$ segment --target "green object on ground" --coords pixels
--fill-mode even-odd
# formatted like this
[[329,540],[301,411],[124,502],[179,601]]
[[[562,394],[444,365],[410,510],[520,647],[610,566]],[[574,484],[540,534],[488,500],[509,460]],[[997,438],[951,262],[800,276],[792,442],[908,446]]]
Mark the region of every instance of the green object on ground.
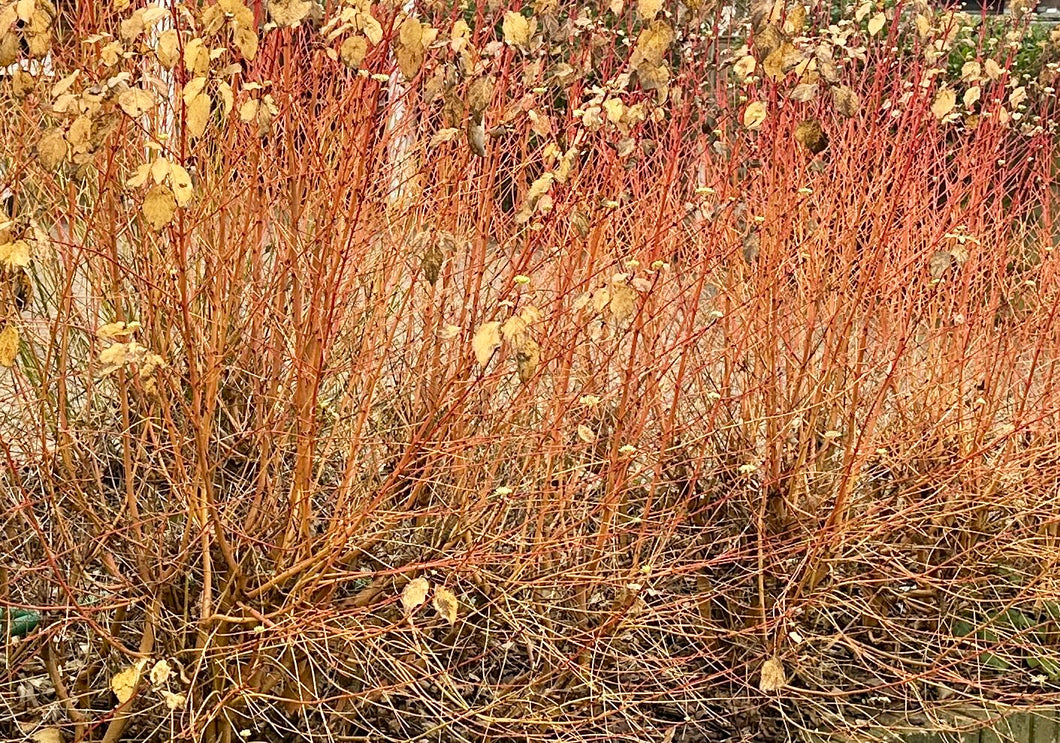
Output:
[[0,627],[11,637],[21,637],[27,635],[39,625],[41,618],[40,612],[22,609],[0,609]]

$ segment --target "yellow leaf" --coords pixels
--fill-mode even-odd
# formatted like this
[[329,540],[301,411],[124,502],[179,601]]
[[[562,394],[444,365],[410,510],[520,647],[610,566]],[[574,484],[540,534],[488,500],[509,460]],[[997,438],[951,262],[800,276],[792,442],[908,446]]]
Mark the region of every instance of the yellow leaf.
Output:
[[753,74],[756,68],[757,62],[753,55],[745,55],[733,65],[733,71],[737,78],[741,82],[746,82]]
[[617,323],[621,324],[625,322],[634,314],[636,305],[636,293],[628,284],[614,284],[611,289],[610,295],[610,299],[608,307],[613,317]]
[[394,49],[395,56],[398,62],[399,68],[406,79],[411,80],[417,74],[425,59],[425,46],[423,42],[423,27],[419,20],[410,16],[400,26]]
[[351,68],[355,69],[360,68],[364,58],[367,53],[367,41],[364,37],[358,36],[350,36],[344,40],[340,47],[339,53],[344,64]]
[[36,0],[18,0],[15,4],[16,14],[20,21],[29,22],[36,8]]
[[152,95],[143,89],[137,88],[129,88],[120,94],[117,100],[119,105],[126,114],[133,117],[138,117],[151,110],[154,105],[154,99]]
[[185,44],[183,53],[185,69],[192,75],[198,76],[207,74],[209,66],[209,52],[204,42],[201,38],[193,38]]
[[366,12],[362,12],[357,15],[358,24],[362,32],[372,45],[377,45],[382,41],[383,35],[383,30],[381,24],[372,16]]
[[528,327],[526,321],[521,317],[517,315],[513,315],[504,322],[500,329],[501,334],[505,341],[511,342],[518,337],[525,333]]
[[173,693],[163,690],[161,693],[166,705],[169,710],[174,710],[182,709],[186,703],[186,695],[181,693]]
[[175,163],[171,165],[169,175],[170,183],[176,204],[180,207],[184,207],[188,205],[192,199],[194,194],[192,183],[190,175],[186,169]]
[[53,727],[47,727],[36,731],[32,734],[30,739],[35,743],[64,743],[64,739],[60,729]]
[[17,240],[9,243],[0,244],[0,265],[9,270],[28,267],[30,261],[30,244],[24,240]]
[[0,35],[0,67],[7,67],[14,63],[18,60],[19,50],[19,40],[17,35],[11,32],[7,32]]
[[584,443],[592,443],[596,438],[596,434],[587,425],[582,424],[577,427],[577,435]]
[[150,174],[155,184],[159,184],[163,182],[170,171],[171,165],[167,158],[159,156],[151,163],[150,170]]
[[977,85],[971,87],[966,90],[963,96],[963,102],[966,107],[970,108],[977,102],[978,102],[981,96],[981,87]]
[[110,687],[115,696],[122,705],[128,702],[136,691],[139,685],[143,668],[146,664],[146,659],[142,659],[135,664],[114,675],[110,681]]
[[80,75],[80,70],[75,70],[74,72],[67,75],[52,87],[50,93],[53,98],[58,98],[67,92]]
[[176,202],[171,190],[157,184],[149,191],[144,200],[143,207],[143,213],[153,231],[159,231],[171,221],[175,213]]
[[139,322],[135,321],[128,323],[121,321],[101,325],[96,332],[98,337],[106,339],[114,339],[131,335],[138,330],[141,326]]
[[45,132],[37,142],[37,154],[38,160],[43,168],[50,171],[58,169],[67,157],[68,144],[61,128],[53,128]]
[[940,90],[931,106],[931,111],[937,120],[943,120],[953,109],[956,103],[956,94],[954,90],[950,88],[945,88]]
[[156,662],[151,669],[149,674],[152,684],[159,686],[165,683],[169,677],[172,671],[171,665],[164,659]]
[[268,8],[271,19],[276,25],[282,27],[295,25],[303,21],[310,13],[313,4],[308,0],[269,0]]
[[233,30],[233,42],[243,59],[249,62],[255,60],[258,49],[258,37],[256,33],[252,28],[239,24]]
[[412,580],[404,587],[401,596],[402,605],[406,613],[410,613],[423,604],[430,589],[430,583],[424,578],[420,577]]
[[138,166],[136,173],[126,180],[126,187],[131,189],[140,187],[146,183],[151,173],[151,164],[145,163]]
[[767,117],[767,109],[765,103],[756,101],[747,106],[743,115],[743,123],[746,128],[750,130],[758,130]]
[[222,111],[221,115],[222,119],[227,119],[234,106],[234,95],[231,86],[226,82],[222,80],[215,81],[218,94],[222,100]]
[[983,65],[983,70],[988,77],[992,80],[997,80],[1002,76],[1003,70],[995,60],[991,59],[987,59]]
[[439,587],[435,590],[432,602],[433,606],[438,614],[442,617],[450,624],[454,624],[458,616],[458,610],[459,604],[457,598],[453,592],[444,587]]
[[630,59],[630,66],[639,71],[642,67],[655,68],[661,65],[662,61],[674,38],[674,31],[663,20],[654,20],[640,34]]
[[870,36],[876,36],[884,27],[886,23],[886,15],[882,12],[877,12],[869,21],[867,25],[868,32]]
[[116,343],[102,350],[99,355],[99,359],[101,366],[100,372],[103,376],[110,374],[124,366],[128,359],[129,351],[129,344],[125,343]]
[[500,322],[492,321],[483,324],[476,332],[472,341],[472,346],[476,359],[480,366],[486,367],[495,350],[501,346]]
[[502,24],[502,30],[505,42],[510,45],[524,49],[528,49],[532,31],[530,21],[519,13],[512,11],[505,12],[505,14]]
[[247,100],[240,106],[239,113],[240,120],[246,123],[249,123],[255,120],[257,116],[260,100],[251,98]]
[[638,0],[637,7],[637,12],[643,21],[652,21],[662,8],[662,0]]
[[19,347],[20,341],[19,331],[13,323],[8,322],[0,333],[0,366],[7,367],[11,367],[14,365]]
[[209,120],[212,104],[211,98],[207,93],[203,92],[194,97],[186,106],[186,116],[185,120],[189,136],[194,139],[201,137],[204,133]]
[[778,658],[774,657],[767,660],[762,666],[759,684],[759,689],[764,692],[773,692],[778,691],[783,688],[787,683],[785,670],[781,661]]

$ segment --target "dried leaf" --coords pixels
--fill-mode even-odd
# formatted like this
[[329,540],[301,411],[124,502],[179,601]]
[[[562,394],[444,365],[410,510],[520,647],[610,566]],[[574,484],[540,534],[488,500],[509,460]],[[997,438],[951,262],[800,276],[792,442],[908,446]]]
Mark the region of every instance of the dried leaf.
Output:
[[608,307],[613,317],[618,324],[622,324],[632,317],[636,308],[636,291],[626,283],[617,283],[612,285],[610,293],[610,299]]
[[882,12],[878,12],[870,19],[867,25],[867,29],[870,36],[877,36],[886,24],[886,15]]
[[48,727],[35,731],[30,738],[34,743],[63,743],[64,739],[60,729],[53,727]]
[[1004,71],[996,61],[992,59],[987,59],[983,65],[983,70],[987,76],[992,80],[997,80],[1002,76]]
[[144,200],[142,211],[152,230],[159,231],[171,221],[175,213],[176,207],[176,200],[171,190],[160,185],[156,185],[149,191]]
[[467,139],[469,147],[474,154],[479,157],[486,157],[487,153],[485,146],[485,129],[483,123],[480,121],[469,120],[467,128]]
[[400,26],[397,39],[394,46],[394,52],[400,69],[404,77],[409,80],[415,77],[424,62],[425,56],[425,47],[423,39],[424,28],[418,19],[410,16]]
[[596,435],[589,427],[581,423],[577,428],[577,435],[584,443],[591,443],[595,441]]
[[344,40],[340,47],[339,51],[340,57],[345,65],[351,68],[356,69],[360,68],[367,53],[367,39],[361,36],[350,36]]
[[296,25],[308,17],[313,5],[309,0],[269,0],[268,8],[271,19],[278,26],[283,27]]
[[473,337],[472,346],[476,359],[480,366],[485,367],[495,351],[501,345],[500,322],[492,321],[480,326]]
[[142,671],[146,664],[146,659],[142,659],[135,664],[114,675],[110,681],[110,687],[115,696],[122,705],[130,700],[136,691],[140,683]]
[[209,52],[202,38],[193,38],[185,44],[183,53],[184,59],[184,64],[187,71],[194,76],[204,76],[208,73],[210,59]]
[[858,111],[860,107],[859,99],[854,91],[847,86],[838,86],[832,89],[833,98],[833,102],[837,111],[844,116],[848,118],[853,117]]
[[15,269],[28,267],[30,260],[30,246],[28,242],[24,240],[15,240],[17,241],[0,244],[0,265],[10,271]]
[[0,35],[0,67],[7,67],[13,64],[18,60],[19,48],[19,40],[17,35],[12,32],[7,32]]
[[633,52],[630,58],[630,66],[639,72],[642,67],[651,68],[656,68],[661,65],[666,53],[674,39],[674,33],[670,26],[661,20],[654,20],[639,35]]
[[186,695],[181,693],[173,693],[163,690],[161,693],[168,709],[173,711],[184,708],[186,702]]
[[438,587],[435,590],[432,602],[433,606],[438,614],[447,621],[450,625],[454,624],[458,616],[459,603],[454,593],[445,587]]
[[20,336],[17,327],[9,321],[0,332],[0,366],[11,368],[13,366],[17,357],[20,341]]
[[245,101],[241,105],[239,111],[239,119],[245,123],[249,123],[255,120],[257,117],[260,101],[252,98]]
[[528,328],[527,322],[520,315],[514,315],[506,320],[500,327],[500,332],[503,339],[509,343],[518,341]]
[[126,114],[133,117],[138,117],[150,111],[154,106],[154,98],[148,91],[138,88],[129,88],[119,95],[117,100],[119,105]]
[[434,149],[442,144],[454,141],[459,135],[459,129],[452,127],[440,129],[434,133],[429,141],[428,149]]
[[43,168],[50,171],[58,170],[66,158],[68,150],[68,144],[61,128],[52,128],[45,132],[37,142],[37,154],[38,160]]
[[954,109],[956,102],[956,92],[951,88],[944,88],[938,92],[934,101],[931,106],[931,111],[937,120],[942,120]]
[[428,594],[430,589],[430,585],[427,579],[420,577],[412,580],[404,587],[401,596],[402,605],[406,613],[410,613],[424,603]]
[[179,38],[178,32],[174,29],[169,29],[164,31],[159,35],[155,50],[156,57],[161,65],[167,69],[172,69],[180,59]]
[[152,684],[159,686],[165,683],[168,679],[172,671],[171,665],[164,659],[156,662],[151,669],[149,675]]
[[101,338],[111,340],[123,337],[127,337],[131,335],[141,327],[139,322],[135,321],[128,323],[121,321],[101,325],[96,332],[97,336]]
[[256,33],[251,27],[240,24],[233,29],[233,43],[243,59],[249,62],[253,61],[256,57],[258,49],[258,37]]
[[759,684],[759,689],[764,692],[773,692],[781,690],[787,683],[786,675],[784,667],[781,661],[778,658],[774,657],[767,660],[762,666]]
[[801,83],[793,89],[789,96],[791,100],[804,103],[813,100],[817,95],[819,86],[815,83]]
[[759,101],[755,101],[748,105],[743,114],[743,123],[746,128],[750,130],[758,130],[767,117],[767,109],[765,104]]
[[180,207],[186,207],[191,201],[194,195],[192,181],[190,175],[186,169],[177,164],[173,163],[170,168],[169,174],[170,184],[176,204]]
[[662,0],[638,0],[637,7],[637,12],[643,21],[650,21],[654,19],[661,9],[662,5]]
[[502,24],[502,30],[505,42],[510,45],[524,49],[528,49],[531,35],[531,28],[530,21],[525,17],[518,13],[513,11],[505,12]]
[[422,256],[420,265],[420,269],[427,282],[433,286],[437,282],[444,259],[444,254],[439,241],[435,240],[427,243]]
[[519,348],[516,355],[517,365],[517,371],[520,381],[525,384],[532,378],[537,369],[540,362],[540,348],[536,341],[529,338],[525,338]]
[[815,120],[806,120],[799,123],[795,129],[794,136],[796,140],[813,154],[818,154],[828,147],[828,139],[823,130],[819,122]]
[[734,64],[733,71],[737,78],[742,83],[750,79],[756,68],[757,62],[754,56],[749,54],[744,56]]
[[186,105],[185,114],[185,121],[189,137],[195,139],[200,137],[204,134],[211,113],[212,101],[208,93],[202,92],[197,95]]
[[965,107],[969,108],[979,101],[981,96],[981,86],[975,85],[966,90],[963,96],[963,102]]

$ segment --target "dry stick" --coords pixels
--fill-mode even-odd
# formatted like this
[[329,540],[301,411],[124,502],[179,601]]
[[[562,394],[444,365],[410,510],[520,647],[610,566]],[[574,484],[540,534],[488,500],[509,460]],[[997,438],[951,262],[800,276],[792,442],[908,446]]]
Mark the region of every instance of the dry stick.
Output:
[[43,655],[45,664],[57,696],[62,703],[68,714],[75,724],[75,741],[80,741],[85,737],[86,729],[86,718],[68,691],[58,667],[52,638],[48,637],[45,643]]
[[[137,697],[135,691],[130,699],[119,705],[117,714],[111,721],[102,740],[102,743],[118,743],[129,721],[133,715],[131,709]],[[155,638],[155,626],[158,619],[158,612],[160,600],[155,598],[145,617],[145,626],[139,648],[139,653],[142,658],[148,658],[153,650]]]

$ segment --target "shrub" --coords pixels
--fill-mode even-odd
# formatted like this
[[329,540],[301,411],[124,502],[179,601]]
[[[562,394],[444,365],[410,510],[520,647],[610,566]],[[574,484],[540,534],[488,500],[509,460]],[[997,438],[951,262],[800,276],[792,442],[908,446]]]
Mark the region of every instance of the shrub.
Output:
[[640,1],[633,7],[424,3],[412,17],[388,4],[227,1],[173,10],[127,3],[57,9],[46,0],[25,0],[0,9],[4,175],[15,202],[1,242],[6,312],[1,337],[5,534],[11,557],[0,578],[8,635],[9,734],[104,739],[282,740],[375,736],[390,739],[786,739],[800,729],[858,727],[865,710],[926,715],[973,701],[1013,705],[1055,701],[1057,430],[1052,92],[1014,68],[1018,55],[979,43],[973,60],[954,14],[869,7],[816,31],[829,8],[760,7],[737,29],[719,7]]

